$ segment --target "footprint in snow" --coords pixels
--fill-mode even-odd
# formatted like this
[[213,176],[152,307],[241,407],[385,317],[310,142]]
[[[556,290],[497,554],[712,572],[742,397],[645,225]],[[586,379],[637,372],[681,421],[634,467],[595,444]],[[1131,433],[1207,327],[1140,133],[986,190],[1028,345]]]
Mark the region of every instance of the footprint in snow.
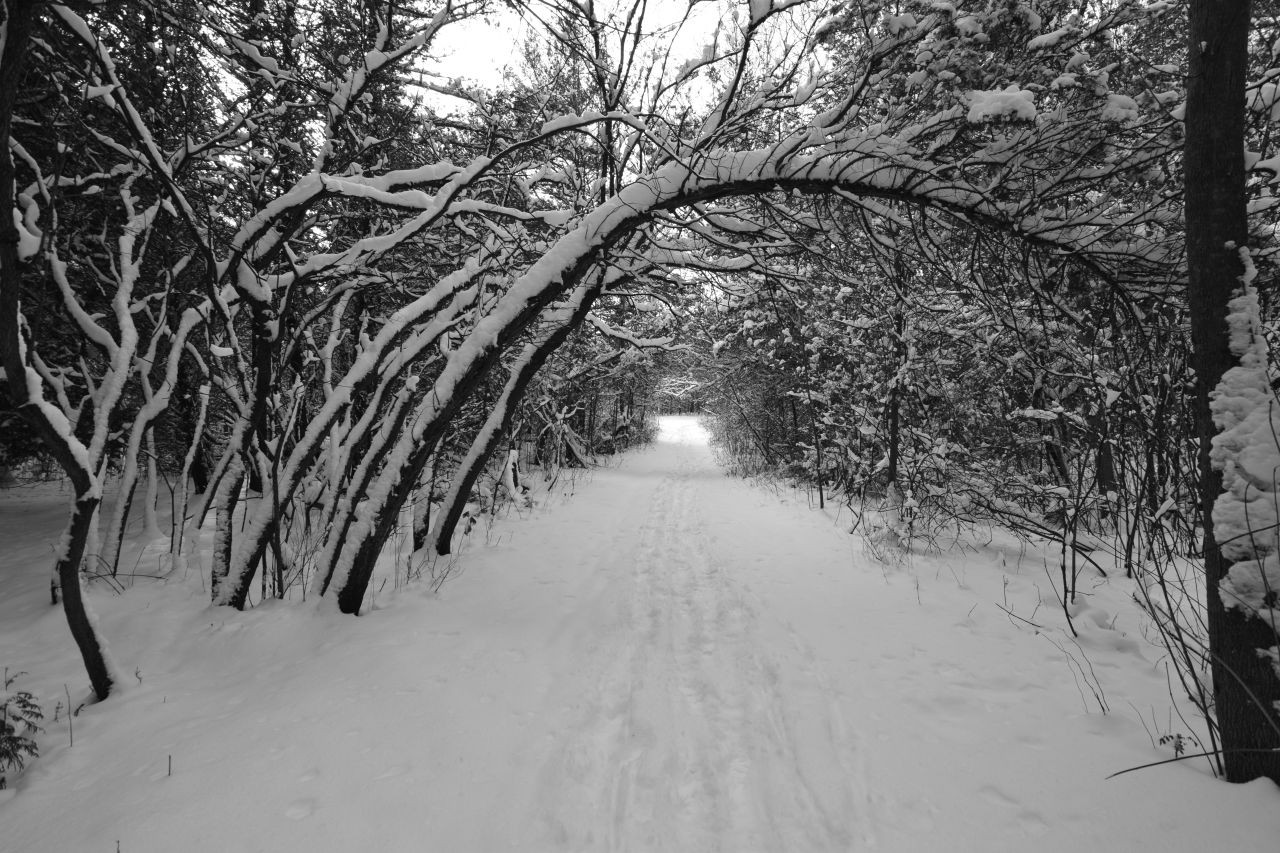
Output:
[[1017,814],[1017,819],[1022,829],[1027,835],[1034,836],[1040,836],[1045,834],[1049,828],[1047,821],[1038,813],[1033,811],[1024,809]]
[[1013,807],[1019,805],[1017,801],[997,788],[990,786],[984,786],[979,792],[982,797],[992,803],[1002,806]]
[[410,766],[406,764],[398,764],[392,766],[382,773],[374,778],[374,781],[381,781],[398,777],[405,774],[410,770]]
[[984,786],[979,792],[983,798],[996,805],[1013,809],[1017,809],[1014,819],[1017,825],[1027,836],[1040,836],[1048,831],[1048,824],[1041,814],[1033,810],[1022,807],[1022,803],[994,786]]
[[316,800],[309,798],[297,800],[290,804],[284,813],[286,817],[296,821],[305,819],[312,815],[316,809]]

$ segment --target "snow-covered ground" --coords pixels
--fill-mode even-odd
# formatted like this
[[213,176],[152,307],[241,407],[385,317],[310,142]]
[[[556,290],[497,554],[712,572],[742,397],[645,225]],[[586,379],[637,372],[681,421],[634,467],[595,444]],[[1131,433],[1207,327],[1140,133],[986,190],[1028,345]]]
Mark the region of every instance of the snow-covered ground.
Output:
[[[121,596],[97,587],[92,598],[130,688],[102,705],[86,707],[68,728],[65,707],[41,738],[42,756],[0,796],[0,851],[241,851],[821,851],[1129,851],[1274,850],[1280,847],[1280,791],[1269,781],[1234,787],[1214,781],[1198,759],[1106,779],[1110,773],[1172,755],[1152,739],[1188,730],[1171,711],[1161,650],[1148,642],[1124,581],[1086,585],[1078,643],[1068,638],[1043,559],[1006,540],[944,555],[893,554],[884,562],[799,495],[725,477],[694,419],[671,418],[657,444],[544,499],[533,513],[474,534],[456,577],[434,595],[421,585],[380,597],[378,609],[357,620],[301,603],[274,603],[242,613],[209,607],[197,571],[137,582]],[[48,605],[47,574],[66,496],[22,488],[0,494],[0,665],[29,672],[18,684],[37,691],[50,718],[58,701],[83,702],[87,689],[60,611]],[[1040,633],[1000,607],[1045,627]]]

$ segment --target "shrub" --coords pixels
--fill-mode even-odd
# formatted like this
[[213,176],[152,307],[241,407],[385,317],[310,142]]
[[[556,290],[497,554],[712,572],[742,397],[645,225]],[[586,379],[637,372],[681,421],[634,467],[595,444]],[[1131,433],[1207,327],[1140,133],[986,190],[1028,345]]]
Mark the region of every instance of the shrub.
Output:
[[38,746],[33,736],[42,730],[39,723],[43,718],[43,713],[33,694],[25,690],[12,690],[13,685],[23,672],[16,673],[11,676],[7,667],[4,671],[3,691],[0,695],[0,789],[7,787],[5,772],[11,769],[20,771],[28,759],[38,757]]

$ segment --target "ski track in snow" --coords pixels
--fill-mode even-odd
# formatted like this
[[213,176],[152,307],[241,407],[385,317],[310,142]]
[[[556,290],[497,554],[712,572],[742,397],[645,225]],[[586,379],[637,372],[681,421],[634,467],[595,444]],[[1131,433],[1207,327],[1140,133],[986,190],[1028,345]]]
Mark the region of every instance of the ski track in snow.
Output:
[[[579,619],[583,642],[592,642],[595,607],[606,607],[611,618],[581,674],[558,688],[573,711],[573,725],[554,743],[540,777],[538,812],[547,843],[570,850],[647,850],[849,849],[859,826],[872,826],[855,750],[826,679],[794,630],[787,631],[793,647],[772,648],[759,636],[763,607],[708,543],[703,515],[716,505],[703,500],[699,485],[718,475],[704,446],[682,445],[673,472],[656,467],[636,474],[656,481],[635,530],[619,529],[609,545],[608,588]],[[800,679],[784,686],[782,672],[799,673]]]
[[[198,567],[115,595],[99,586],[89,590],[117,658],[138,683],[75,718],[73,747],[64,707],[41,737],[41,757],[0,796],[0,853],[120,851],[124,853],[320,853],[361,850],[412,853],[611,851],[650,853],[881,851],[888,853],[1270,850],[1280,836],[1280,796],[1269,782],[1229,787],[1191,761],[1104,781],[1108,773],[1170,757],[1147,736],[1182,728],[1170,710],[1161,651],[1147,642],[1125,584],[1083,578],[1077,642],[1066,635],[1048,562],[1006,538],[948,553],[871,556],[862,540],[786,488],[753,485],[722,474],[694,418],[666,418],[662,439],[608,467],[563,478],[533,511],[477,527],[461,552],[457,575],[435,595],[422,584],[378,596],[374,609],[359,620],[299,603],[270,603],[243,613],[209,607]],[[0,665],[21,671],[51,717],[56,701],[84,699],[83,674],[59,611],[47,605],[47,555],[65,511],[65,495],[37,490],[0,501]],[[1099,713],[1090,683],[1104,691],[1112,713]],[[1001,608],[1042,625],[1034,631]]]

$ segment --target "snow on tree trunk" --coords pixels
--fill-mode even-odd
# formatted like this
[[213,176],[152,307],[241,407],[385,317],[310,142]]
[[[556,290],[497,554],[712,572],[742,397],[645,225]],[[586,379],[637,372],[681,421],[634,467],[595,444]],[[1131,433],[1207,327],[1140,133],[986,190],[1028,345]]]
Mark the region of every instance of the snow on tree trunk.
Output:
[[1262,631],[1252,631],[1258,665],[1247,669],[1258,704],[1271,704],[1273,726],[1280,727],[1280,401],[1272,389],[1268,372],[1269,352],[1262,336],[1257,295],[1251,285],[1254,271],[1246,250],[1240,249],[1246,271],[1244,292],[1229,303],[1228,323],[1230,348],[1240,362],[1225,373],[1209,399],[1214,422],[1220,431],[1212,441],[1211,459],[1215,468],[1221,472],[1223,491],[1213,507],[1214,536],[1228,565],[1217,586],[1223,608],[1243,616],[1248,627],[1264,626]]
[[391,563],[394,584],[397,588],[401,582],[406,582],[411,575],[414,550],[415,506],[417,499],[417,490],[415,486],[399,512],[394,536],[389,544],[392,552],[387,562]]
[[520,456],[517,448],[511,447],[508,452],[503,472],[503,484],[513,502],[524,503],[524,497],[519,478],[519,466]]
[[233,459],[217,491],[215,533],[211,558],[211,601],[216,604],[227,603],[227,580],[233,554],[234,536],[234,515],[245,476],[243,464],[239,459]]
[[[1229,459],[1240,437],[1226,439],[1212,447],[1218,428],[1209,398],[1238,363],[1243,368],[1217,396],[1218,420],[1236,427],[1264,404],[1258,382],[1257,352],[1250,356],[1251,368],[1232,349],[1233,338],[1245,354],[1251,352],[1247,302],[1237,302],[1236,328],[1228,334],[1228,303],[1247,275],[1242,253],[1249,235],[1245,190],[1244,149],[1245,84],[1250,20],[1250,0],[1192,0],[1189,9],[1187,92],[1184,159],[1186,241],[1193,366],[1196,376],[1196,430],[1199,441],[1200,498],[1203,530],[1209,650],[1213,662],[1214,704],[1227,780],[1241,782],[1265,776],[1280,784],[1280,714],[1273,704],[1280,699],[1280,676],[1265,655],[1277,644],[1274,628],[1223,598],[1224,585],[1234,596],[1237,585],[1248,586],[1250,567],[1232,576],[1232,557],[1223,551],[1225,545],[1250,562],[1266,555],[1250,554],[1256,543],[1266,544],[1267,533],[1242,511],[1261,508],[1258,501],[1239,503],[1246,493],[1225,498],[1236,509],[1222,516],[1234,532],[1218,531],[1215,508],[1225,482],[1222,467],[1230,460],[1233,476],[1258,473],[1251,452]],[[1232,481],[1242,489],[1249,479]]]
[[158,504],[160,496],[160,489],[157,462],[157,450],[153,428],[147,431],[146,487],[144,501],[144,535],[149,540],[155,540],[164,536],[159,523],[158,512]]

